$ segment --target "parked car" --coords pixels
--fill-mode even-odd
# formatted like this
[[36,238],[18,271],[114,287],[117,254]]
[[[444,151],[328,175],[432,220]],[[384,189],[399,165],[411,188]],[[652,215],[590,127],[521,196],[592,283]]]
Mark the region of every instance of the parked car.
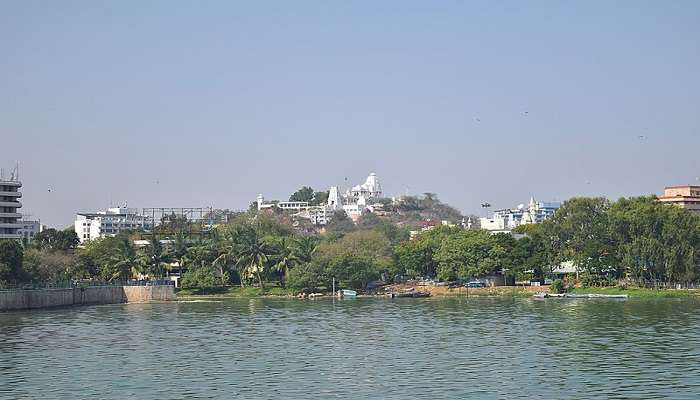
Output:
[[481,288],[485,287],[484,283],[483,283],[479,281],[471,281],[467,283],[466,282],[465,287],[470,288]]

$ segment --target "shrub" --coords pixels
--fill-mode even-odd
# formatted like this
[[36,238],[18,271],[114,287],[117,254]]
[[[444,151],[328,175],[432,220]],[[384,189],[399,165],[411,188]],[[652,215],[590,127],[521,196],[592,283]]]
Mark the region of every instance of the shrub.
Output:
[[184,274],[182,280],[182,288],[187,289],[191,289],[195,288],[200,289],[209,289],[214,287],[217,280],[215,270],[209,267],[199,267],[201,268],[191,269]]
[[557,279],[552,282],[552,283],[550,287],[550,291],[554,293],[562,293],[566,292],[566,288],[563,281],[561,279]]

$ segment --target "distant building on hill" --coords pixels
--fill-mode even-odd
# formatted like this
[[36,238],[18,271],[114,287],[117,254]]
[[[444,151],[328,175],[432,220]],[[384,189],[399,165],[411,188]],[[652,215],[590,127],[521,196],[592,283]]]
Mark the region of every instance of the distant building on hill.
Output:
[[491,218],[480,218],[480,228],[496,233],[503,232],[508,232],[520,225],[529,224],[540,223],[552,217],[556,211],[562,205],[558,202],[537,202],[532,196],[527,206],[520,204],[516,208],[495,210]]
[[325,225],[330,221],[332,216],[335,211],[344,211],[351,219],[356,220],[363,214],[381,208],[372,201],[382,197],[383,193],[379,179],[375,173],[370,173],[363,184],[357,185],[347,189],[343,195],[338,186],[331,186],[328,192],[328,197],[326,204],[316,205],[314,206],[307,202],[294,202],[290,201],[284,202],[272,201],[266,202],[263,195],[259,194],[257,198],[257,210],[263,210],[275,208],[281,210],[291,211],[295,212],[294,216],[306,219],[317,225]]
[[665,187],[663,196],[658,197],[658,201],[668,204],[673,204],[696,213],[700,213],[700,186],[686,185],[682,185],[678,186],[671,186]]

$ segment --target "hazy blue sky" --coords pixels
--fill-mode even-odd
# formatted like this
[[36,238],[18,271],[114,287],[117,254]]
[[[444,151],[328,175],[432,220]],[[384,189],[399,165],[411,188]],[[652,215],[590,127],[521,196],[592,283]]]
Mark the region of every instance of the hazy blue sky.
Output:
[[542,200],[563,200],[576,195],[622,196],[659,193],[664,185],[697,182],[700,172],[700,2],[696,1],[390,1],[180,1],[16,1],[0,1],[0,164],[7,169],[19,160],[24,184],[23,210],[52,225],[70,225],[76,211],[96,210],[125,200],[133,207],[170,206],[244,208],[261,192],[269,198],[285,198],[302,184],[325,190],[329,185],[361,182],[370,171],[378,173],[387,194],[437,192],[440,198],[466,212],[479,212],[482,200],[501,208],[527,201],[531,194]]

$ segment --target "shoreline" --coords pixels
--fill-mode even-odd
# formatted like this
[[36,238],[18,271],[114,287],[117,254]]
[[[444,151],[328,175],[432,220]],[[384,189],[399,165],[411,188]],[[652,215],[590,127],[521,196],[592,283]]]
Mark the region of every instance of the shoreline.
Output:
[[[531,298],[537,293],[550,293],[549,287],[507,286],[488,288],[456,288],[416,286],[415,291],[430,292],[431,297],[441,298],[470,297],[508,297]],[[700,289],[663,289],[606,287],[602,288],[590,287],[586,288],[574,288],[567,292],[571,294],[598,294],[611,295],[626,294],[630,299],[651,298],[700,298]],[[244,298],[299,299],[296,295],[279,288],[266,289],[262,294],[259,288],[227,288],[225,292],[219,293],[207,293],[197,294],[187,290],[181,290],[176,293],[177,300],[216,300]],[[391,298],[388,293],[370,294],[359,294],[357,298]],[[331,293],[323,293],[319,298],[329,298],[334,297]],[[411,287],[400,289],[403,290],[410,289]]]

